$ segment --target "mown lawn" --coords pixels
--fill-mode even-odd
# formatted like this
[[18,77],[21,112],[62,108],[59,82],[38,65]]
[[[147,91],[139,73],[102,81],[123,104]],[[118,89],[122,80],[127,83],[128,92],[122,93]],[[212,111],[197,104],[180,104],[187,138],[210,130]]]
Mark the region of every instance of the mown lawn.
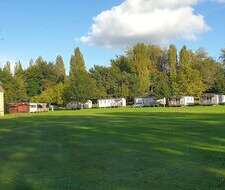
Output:
[[86,110],[76,111],[67,111],[30,115],[7,116],[0,119],[0,190],[225,190],[225,106],[213,107],[173,108],[139,108]]

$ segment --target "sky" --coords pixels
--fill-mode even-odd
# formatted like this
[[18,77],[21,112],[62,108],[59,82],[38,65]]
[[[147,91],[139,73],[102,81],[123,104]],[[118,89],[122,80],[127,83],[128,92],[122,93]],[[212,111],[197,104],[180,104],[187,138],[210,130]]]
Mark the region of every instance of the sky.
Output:
[[40,0],[36,1],[26,0],[0,0],[0,67],[8,60],[14,62],[20,60],[25,68],[28,64],[31,58],[35,60],[39,55],[48,61],[53,61],[57,55],[62,55],[68,72],[70,57],[76,47],[80,47],[86,62],[87,68],[91,68],[95,65],[103,65],[108,66],[112,58],[123,53],[125,49],[138,42],[152,43],[160,45],[164,47],[171,43],[175,44],[179,48],[185,45],[194,50],[202,47],[206,49],[210,55],[216,58],[219,56],[220,49],[225,48],[225,0],[118,0],[82,0]]

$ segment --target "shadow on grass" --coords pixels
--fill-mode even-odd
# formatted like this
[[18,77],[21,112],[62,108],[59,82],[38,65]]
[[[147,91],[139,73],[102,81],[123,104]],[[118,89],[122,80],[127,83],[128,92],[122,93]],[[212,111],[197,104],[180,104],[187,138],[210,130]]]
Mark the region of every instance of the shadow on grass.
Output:
[[32,117],[22,117],[0,120],[0,189],[9,190],[89,190],[105,190],[160,189],[170,190],[181,189],[200,189],[204,190],[213,189],[224,190],[225,182],[225,119],[224,114],[177,113],[121,112],[110,112],[86,115],[72,115],[65,112],[64,115],[40,115]]

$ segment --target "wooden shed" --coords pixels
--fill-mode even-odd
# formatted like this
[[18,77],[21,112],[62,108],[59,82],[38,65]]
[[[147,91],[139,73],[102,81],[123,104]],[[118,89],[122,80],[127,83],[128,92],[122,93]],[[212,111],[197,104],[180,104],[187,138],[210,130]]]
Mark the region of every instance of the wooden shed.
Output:
[[11,113],[29,113],[29,109],[30,107],[29,103],[12,103],[8,105],[8,112]]
[[1,85],[0,86],[0,116],[4,116],[4,91]]

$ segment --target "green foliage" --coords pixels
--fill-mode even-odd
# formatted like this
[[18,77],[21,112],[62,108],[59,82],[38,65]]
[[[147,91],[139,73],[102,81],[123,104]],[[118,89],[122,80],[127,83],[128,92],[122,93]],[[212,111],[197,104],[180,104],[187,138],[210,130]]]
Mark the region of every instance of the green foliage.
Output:
[[54,64],[50,63],[49,64],[45,61],[44,61],[42,57],[40,57],[34,62],[36,63],[32,64],[26,71],[25,74],[25,79],[27,86],[27,94],[31,97],[35,96],[40,95],[42,91],[44,91],[50,87],[56,85],[57,83],[57,76],[55,72]]
[[65,82],[66,78],[66,73],[64,63],[62,56],[57,56],[55,63],[55,69],[56,79],[57,83],[64,82]]
[[78,47],[77,49],[76,47],[74,55],[72,55],[70,65],[70,75],[68,85],[65,91],[65,95],[67,102],[72,101],[82,102],[86,102],[88,99],[92,99],[97,97],[98,92],[95,80],[92,79],[90,75],[86,70],[85,68],[85,64],[83,56]]
[[150,61],[148,49],[148,46],[147,46],[143,44],[137,44],[137,45],[133,47],[130,51],[131,51],[131,58],[130,56],[132,67],[133,67],[134,75],[136,79],[135,84],[135,90],[134,94],[139,96],[143,96],[148,94],[149,89],[150,85],[150,81],[149,79],[151,62]]
[[44,91],[38,96],[36,96],[32,97],[32,102],[37,102],[37,103],[39,102],[52,104],[57,105],[64,105],[65,101],[64,97],[65,89],[65,84],[61,83],[58,84]]
[[153,85],[151,87],[151,91],[150,95],[152,95],[158,98],[165,98],[163,97],[167,98],[171,97],[172,93],[171,95],[170,83],[169,78],[167,74],[163,72],[158,72],[160,71],[156,72],[153,76],[152,74],[151,79],[153,81],[152,83]]
[[71,56],[70,67],[70,80],[74,80],[78,75],[80,72],[84,72],[86,71],[85,68],[85,64],[84,59],[82,53],[81,53],[79,48],[76,48],[74,52],[74,55]]
[[11,64],[8,60],[4,66],[3,71],[8,73],[11,74],[12,74],[11,69]]
[[8,70],[1,70],[0,68],[0,80],[4,89],[5,93],[5,102],[6,104],[12,102],[16,102],[24,100],[26,100],[27,96],[26,95],[26,90],[23,79],[21,78],[13,77],[11,73],[8,72]]

